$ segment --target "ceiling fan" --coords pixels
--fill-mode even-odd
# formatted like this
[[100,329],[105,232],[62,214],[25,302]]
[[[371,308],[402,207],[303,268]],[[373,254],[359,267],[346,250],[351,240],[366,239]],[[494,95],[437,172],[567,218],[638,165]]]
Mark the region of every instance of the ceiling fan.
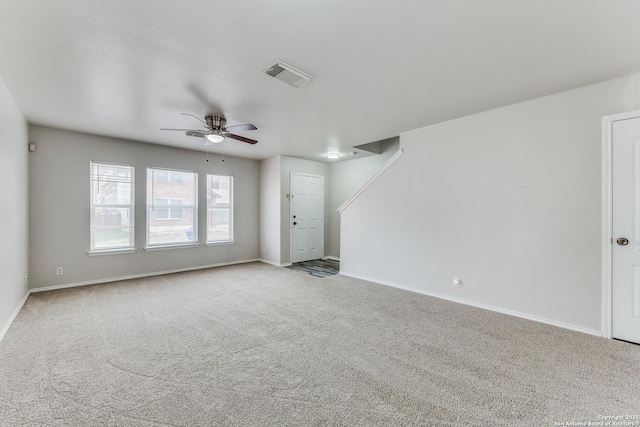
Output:
[[206,116],[204,121],[193,115],[186,113],[181,113],[181,114],[193,117],[202,123],[207,129],[170,129],[162,128],[161,130],[183,131],[187,135],[206,139],[204,145],[206,146],[216,144],[222,142],[226,138],[230,138],[251,144],[255,144],[259,141],[230,133],[232,131],[243,131],[256,130],[257,128],[252,124],[245,124],[226,127],[226,119],[219,116]]

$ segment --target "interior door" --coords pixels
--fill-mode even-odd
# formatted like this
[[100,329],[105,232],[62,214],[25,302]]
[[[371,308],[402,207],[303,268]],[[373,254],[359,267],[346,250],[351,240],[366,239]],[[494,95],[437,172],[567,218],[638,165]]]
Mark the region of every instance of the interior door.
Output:
[[640,118],[633,118],[613,122],[612,147],[613,152],[612,189],[613,214],[612,219],[613,232],[612,289],[612,337],[640,344]]
[[322,258],[324,249],[324,177],[297,173],[291,173],[291,211],[292,259],[293,263]]

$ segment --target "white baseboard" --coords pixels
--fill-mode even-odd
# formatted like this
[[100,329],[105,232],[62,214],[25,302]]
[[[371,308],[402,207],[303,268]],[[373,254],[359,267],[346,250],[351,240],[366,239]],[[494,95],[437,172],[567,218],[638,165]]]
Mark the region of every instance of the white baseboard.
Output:
[[0,332],[0,342],[1,342],[7,332],[15,319],[26,302],[30,294],[30,293],[29,289],[17,307]]
[[340,258],[338,257],[330,256],[326,256],[322,259],[329,260],[340,261]]
[[286,263],[282,264],[272,261],[264,259],[259,259],[258,261],[268,264],[278,267],[287,267],[293,264],[290,263]]
[[367,281],[383,285],[413,292],[445,300],[491,311],[513,316],[546,324],[599,337],[603,336],[601,332],[597,330],[574,325],[549,319],[512,310],[480,303],[422,290],[417,289],[401,285],[394,283],[381,281],[347,273],[341,271],[340,274],[345,276]]
[[99,279],[87,281],[41,287],[31,289],[30,292],[34,293],[54,290],[84,286],[111,282],[125,280],[148,277],[190,271],[219,267],[241,264],[260,261],[259,259],[251,259],[247,260],[243,260],[206,265],[169,270],[124,276]]

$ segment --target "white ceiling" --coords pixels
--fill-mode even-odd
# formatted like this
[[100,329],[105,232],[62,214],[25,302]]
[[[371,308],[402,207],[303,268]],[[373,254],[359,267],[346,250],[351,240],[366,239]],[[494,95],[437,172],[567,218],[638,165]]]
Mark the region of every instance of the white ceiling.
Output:
[[[201,150],[203,141],[177,132],[159,131],[159,127],[198,128],[198,121],[179,113],[184,112],[201,117],[211,113],[224,113],[228,125],[254,123],[258,131],[237,133],[260,141],[254,146],[228,139],[210,151],[258,159],[284,154],[323,161],[329,148],[348,153],[352,146],[392,137],[404,131],[632,73],[640,68],[640,1],[634,0],[416,0],[408,1],[334,0],[261,0],[247,1],[191,0],[122,0],[100,1],[66,0],[1,0],[0,5],[0,74],[29,123],[121,138]],[[282,60],[316,77],[314,82],[298,90],[262,73],[276,60]]]

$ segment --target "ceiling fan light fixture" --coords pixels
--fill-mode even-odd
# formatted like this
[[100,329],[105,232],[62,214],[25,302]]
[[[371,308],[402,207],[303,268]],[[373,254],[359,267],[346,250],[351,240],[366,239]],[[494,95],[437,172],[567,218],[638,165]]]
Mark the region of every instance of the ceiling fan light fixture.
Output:
[[207,136],[206,134],[206,139],[210,142],[215,144],[220,143],[223,141],[224,141],[225,137],[221,135],[215,134],[208,134]]

